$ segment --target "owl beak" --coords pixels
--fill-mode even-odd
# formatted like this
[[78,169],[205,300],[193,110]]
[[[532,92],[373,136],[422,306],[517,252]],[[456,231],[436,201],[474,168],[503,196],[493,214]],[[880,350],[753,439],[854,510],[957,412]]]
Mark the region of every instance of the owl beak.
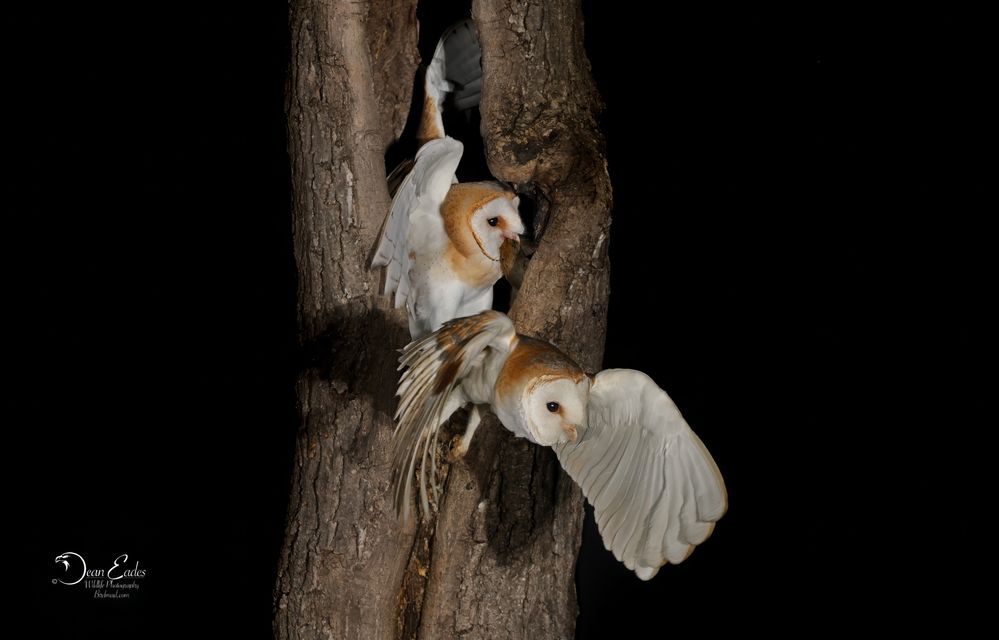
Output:
[[514,241],[519,243],[520,239],[520,234],[515,230],[505,230],[502,235],[504,239]]
[[570,443],[576,443],[578,436],[577,425],[566,425],[564,429]]

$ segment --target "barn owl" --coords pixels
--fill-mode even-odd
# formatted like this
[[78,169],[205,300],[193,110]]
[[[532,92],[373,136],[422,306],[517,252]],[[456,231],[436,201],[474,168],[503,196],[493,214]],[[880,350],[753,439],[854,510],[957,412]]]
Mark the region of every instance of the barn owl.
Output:
[[665,392],[649,376],[634,370],[612,369],[588,376],[576,363],[547,342],[517,334],[508,316],[492,310],[473,316],[450,321],[434,333],[407,345],[400,359],[399,403],[393,449],[395,472],[395,507],[403,518],[410,518],[412,479],[420,460],[419,495],[424,513],[429,513],[427,474],[435,497],[436,445],[438,428],[461,406],[473,404],[466,430],[452,450],[454,456],[463,456],[480,421],[479,405],[488,405],[508,430],[534,443],[552,447],[565,471],[581,488],[592,507],[605,547],[641,579],[650,580],[664,564],[681,562],[712,533],[714,524],[727,510],[727,495],[723,479],[712,457]]
[[[371,267],[386,267],[385,295],[394,296],[394,306],[407,308],[411,337],[416,338],[439,328],[445,321],[489,309],[492,304],[493,286],[502,275],[501,249],[505,243],[516,242],[525,229],[518,211],[519,198],[500,182],[457,183],[455,172],[463,152],[463,144],[444,134],[441,112],[446,94],[458,88],[460,101],[477,101],[476,82],[480,82],[478,45],[470,21],[452,27],[441,40],[426,73],[424,109],[417,137],[423,143],[406,175],[397,187]],[[452,80],[454,68],[462,72],[463,83]],[[399,178],[390,176],[390,182]]]

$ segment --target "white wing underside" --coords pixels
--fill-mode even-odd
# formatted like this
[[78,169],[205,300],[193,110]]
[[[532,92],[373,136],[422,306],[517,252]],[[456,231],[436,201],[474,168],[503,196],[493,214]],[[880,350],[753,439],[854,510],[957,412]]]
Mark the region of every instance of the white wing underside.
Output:
[[394,296],[394,307],[399,308],[406,304],[411,291],[410,272],[410,253],[438,246],[446,240],[440,212],[440,207],[455,178],[455,171],[462,155],[463,145],[456,140],[447,137],[426,142],[418,151],[413,168],[400,185],[395,194],[371,267],[386,267],[384,294]]
[[439,427],[466,401],[457,386],[482,365],[488,350],[495,351],[504,360],[516,335],[513,324],[505,314],[489,311],[472,317],[460,318],[448,322],[437,332],[410,343],[403,351],[399,369],[407,368],[401,377],[397,394],[400,398],[396,416],[397,426],[393,437],[394,487],[396,511],[405,519],[409,518],[413,477],[419,460],[419,491],[424,515],[430,515],[427,487],[428,476],[435,501],[439,495],[436,480],[436,444]]
[[594,509],[596,521],[606,548],[643,580],[651,579],[663,564],[680,562],[711,534],[715,523],[727,509],[727,495],[722,477],[710,454],[684,420],[673,402],[649,377],[638,371],[618,369],[599,372],[590,391],[587,428],[576,442],[554,446],[562,466],[579,485]]

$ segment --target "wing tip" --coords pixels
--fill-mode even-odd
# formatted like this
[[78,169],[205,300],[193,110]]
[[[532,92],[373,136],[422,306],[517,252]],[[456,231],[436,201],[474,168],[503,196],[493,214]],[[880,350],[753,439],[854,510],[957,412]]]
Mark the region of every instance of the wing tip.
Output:
[[717,522],[726,514],[729,504],[727,488],[724,478],[717,464],[709,450],[697,434],[688,425],[685,434],[687,438],[694,446],[694,455],[690,457],[690,462],[705,468],[714,482],[708,492],[697,496],[698,519],[712,523]]
[[651,580],[658,572],[662,565],[658,567],[648,567],[639,565],[634,570],[635,574],[640,580],[647,581]]

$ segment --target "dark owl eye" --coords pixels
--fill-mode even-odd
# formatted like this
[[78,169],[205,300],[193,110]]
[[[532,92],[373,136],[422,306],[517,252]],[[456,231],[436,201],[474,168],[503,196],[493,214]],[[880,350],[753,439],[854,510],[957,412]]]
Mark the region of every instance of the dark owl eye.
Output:
[[498,222],[498,217],[492,217],[487,220],[488,224],[493,227],[497,226]]
[[560,406],[559,403],[555,402],[548,402],[546,406],[549,412],[555,413],[559,410]]

